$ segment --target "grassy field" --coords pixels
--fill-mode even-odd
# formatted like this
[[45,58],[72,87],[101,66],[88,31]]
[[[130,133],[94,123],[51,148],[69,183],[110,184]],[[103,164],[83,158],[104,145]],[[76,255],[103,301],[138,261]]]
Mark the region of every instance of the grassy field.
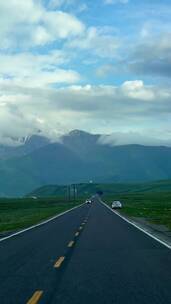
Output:
[[103,198],[104,201],[110,205],[113,200],[118,200],[122,201],[124,206],[122,210],[121,209],[121,213],[127,215],[131,217],[138,217],[147,219],[150,223],[151,223],[168,226],[167,227],[171,230],[171,192],[166,193],[162,192],[160,193],[154,193],[122,194],[124,195],[119,194],[115,196],[108,196]]
[[7,232],[24,228],[28,227],[43,220],[65,211],[74,207],[81,204],[82,202],[81,200],[73,201],[69,202],[65,200],[55,198],[51,198],[39,199],[35,200],[30,198],[26,198],[22,199],[0,199],[0,233]]
[[[62,212],[67,210],[84,202],[84,198],[69,202],[65,199],[57,198],[41,198],[37,199],[27,198],[21,199],[0,199],[0,233],[2,233],[20,229],[28,227],[43,220],[51,217]],[[103,197],[103,201],[104,201],[110,205],[113,200],[119,200],[123,202],[124,208],[120,211],[124,214],[131,217],[146,218],[149,222],[157,224],[164,225],[171,229],[171,192],[159,192],[151,193],[147,193],[127,193],[121,194],[117,193],[108,195]]]

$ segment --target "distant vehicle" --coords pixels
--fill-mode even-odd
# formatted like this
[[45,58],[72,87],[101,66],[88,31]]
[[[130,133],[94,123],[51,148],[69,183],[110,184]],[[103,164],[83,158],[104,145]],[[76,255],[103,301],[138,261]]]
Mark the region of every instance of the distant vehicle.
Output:
[[96,193],[97,195],[102,196],[103,195],[103,191],[102,190],[98,190]]
[[86,202],[86,204],[91,204],[93,202],[89,199],[87,199]]
[[121,209],[122,207],[122,203],[119,201],[113,201],[112,204],[112,209]]

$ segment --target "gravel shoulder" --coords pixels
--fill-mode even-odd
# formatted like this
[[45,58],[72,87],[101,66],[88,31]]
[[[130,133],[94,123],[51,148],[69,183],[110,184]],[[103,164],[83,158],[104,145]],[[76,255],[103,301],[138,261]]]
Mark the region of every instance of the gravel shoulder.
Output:
[[162,241],[166,242],[170,247],[171,245],[171,230],[167,227],[164,225],[160,225],[154,224],[149,222],[149,218],[148,221],[146,218],[134,217],[127,216],[124,214],[119,213],[123,216],[130,221],[146,231],[156,237]]

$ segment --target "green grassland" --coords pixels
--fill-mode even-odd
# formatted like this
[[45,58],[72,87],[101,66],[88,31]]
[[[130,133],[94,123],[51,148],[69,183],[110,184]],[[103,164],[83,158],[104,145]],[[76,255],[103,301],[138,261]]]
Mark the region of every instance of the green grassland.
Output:
[[124,203],[123,204],[123,208],[120,212],[124,215],[131,217],[145,218],[148,222],[160,225],[164,225],[170,229],[171,231],[171,192],[155,192],[153,193],[141,193],[121,194],[113,195],[104,197],[103,200],[111,206],[111,202],[114,200],[119,200]]
[[[142,183],[118,183],[108,184],[86,183],[76,184],[77,192],[79,196],[89,197],[95,193],[99,190],[102,190],[104,194],[102,199],[110,205],[113,200],[121,200],[124,204],[124,208],[120,211],[128,216],[133,217],[144,218],[149,222],[161,225],[164,225],[171,229],[171,180],[164,180],[162,181],[158,181]],[[33,191],[31,195],[41,196],[56,195],[62,195],[66,196],[67,190],[66,186],[50,185],[52,186],[48,186],[42,187]]]
[[67,200],[59,198],[44,198],[38,199],[26,198],[21,199],[0,199],[0,233],[2,233],[20,229],[25,228],[37,223],[41,222],[41,221],[79,205],[83,202],[79,200],[73,201],[68,202]]
[[162,181],[150,183],[128,184],[93,184],[95,183],[80,184],[76,185],[79,198],[75,201],[71,200],[70,203],[67,198],[67,190],[68,186],[61,186],[53,185],[40,188],[32,192],[29,196],[37,195],[37,199],[33,199],[32,197],[28,197],[17,199],[0,199],[0,233],[12,231],[28,227],[69,209],[82,203],[87,198],[94,194],[99,190],[102,190],[104,194],[102,199],[110,205],[113,200],[122,200],[124,208],[120,211],[129,217],[143,218],[153,223],[167,226],[171,231],[171,180],[166,181]]

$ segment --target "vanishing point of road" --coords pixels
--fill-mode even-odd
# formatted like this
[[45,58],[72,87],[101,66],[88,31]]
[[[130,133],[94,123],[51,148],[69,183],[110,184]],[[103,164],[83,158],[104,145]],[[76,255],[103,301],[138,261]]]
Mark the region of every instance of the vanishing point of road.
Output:
[[130,304],[171,304],[171,250],[123,220],[99,202],[94,202],[91,206],[83,205],[48,223],[4,241],[0,242],[0,304],[58,304]]

